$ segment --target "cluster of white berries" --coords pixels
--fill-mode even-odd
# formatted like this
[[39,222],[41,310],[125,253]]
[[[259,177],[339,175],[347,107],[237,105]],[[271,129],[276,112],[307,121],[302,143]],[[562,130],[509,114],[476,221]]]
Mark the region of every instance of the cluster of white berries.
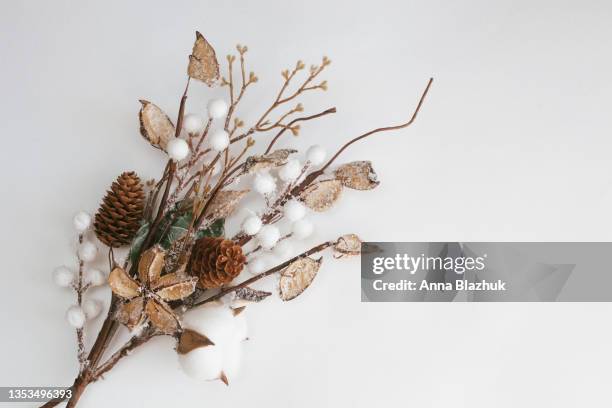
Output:
[[236,378],[240,365],[242,353],[242,342],[247,339],[247,323],[243,312],[235,315],[233,310],[224,305],[212,303],[195,309],[185,314],[183,321],[183,327],[194,331],[207,337],[214,344],[202,347],[198,347],[185,354],[179,354],[179,363],[184,372],[191,377],[198,380],[221,380],[227,383]]
[[[190,151],[188,143],[180,137],[171,139],[167,144],[166,149],[168,155],[172,160],[179,161],[183,160],[189,155]],[[184,116],[181,129],[190,135],[196,135],[203,131],[205,124],[204,118],[200,115],[191,113]],[[223,118],[227,114],[229,107],[225,101],[221,99],[213,99],[208,102],[207,108],[208,116],[211,120]],[[229,135],[224,129],[219,129],[212,133],[208,138],[212,150],[219,151],[224,151],[229,145]]]
[[[93,299],[84,299],[79,306],[78,304],[70,306],[66,312],[66,320],[72,327],[79,328],[83,327],[87,319],[92,319],[96,317],[100,314],[102,307],[101,303],[97,300]],[[56,268],[53,272],[53,280],[57,286],[67,288],[69,287],[79,291],[78,282],[79,277],[76,271],[63,265]],[[107,279],[104,273],[98,269],[94,268],[89,268],[84,270],[81,279],[81,289],[85,287],[100,286],[105,284]],[[79,261],[84,263],[93,261],[97,254],[97,248],[95,244],[86,240],[81,240],[77,252]],[[91,226],[92,222],[92,216],[85,212],[79,212],[73,219],[73,223],[74,227],[81,237]]]

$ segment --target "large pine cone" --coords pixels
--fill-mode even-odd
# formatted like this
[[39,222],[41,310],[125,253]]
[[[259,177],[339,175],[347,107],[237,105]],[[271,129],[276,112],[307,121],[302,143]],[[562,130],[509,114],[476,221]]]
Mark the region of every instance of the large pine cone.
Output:
[[241,246],[232,241],[223,238],[203,237],[196,241],[193,248],[190,260],[189,268],[191,275],[199,277],[199,286],[203,288],[214,288],[219,287],[230,282],[242,271],[246,258],[243,254]]
[[107,192],[99,209],[95,216],[94,226],[95,232],[100,241],[110,247],[119,247],[130,244],[139,228],[143,215],[145,196],[142,183],[135,172],[125,172],[120,175]]

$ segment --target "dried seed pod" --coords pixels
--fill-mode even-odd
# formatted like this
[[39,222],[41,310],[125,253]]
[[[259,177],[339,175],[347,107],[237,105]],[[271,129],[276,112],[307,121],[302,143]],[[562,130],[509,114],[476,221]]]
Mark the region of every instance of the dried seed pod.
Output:
[[300,196],[306,206],[314,211],[321,212],[325,211],[332,207],[335,202],[339,199],[342,191],[342,183],[338,180],[325,180],[312,184],[303,191]]
[[94,227],[96,235],[100,241],[110,247],[119,247],[130,244],[139,228],[143,215],[145,197],[143,186],[135,172],[125,172],[115,181],[107,192],[99,209],[95,216]]
[[140,100],[142,106],[139,113],[140,127],[140,132],[143,137],[150,142],[152,146],[161,149],[165,151],[168,143],[175,135],[175,128],[169,117],[156,105],[146,100]]
[[322,257],[316,260],[309,257],[305,257],[297,260],[289,265],[281,274],[279,289],[280,298],[284,301],[288,301],[293,299],[300,295],[306,288],[308,288],[316,276],[322,262]]
[[201,33],[196,31],[196,40],[193,47],[192,53],[189,57],[188,74],[192,78],[193,78],[203,82],[209,86],[211,86],[219,79],[219,66],[214,49],[203,36]]
[[336,169],[334,173],[337,179],[341,181],[344,186],[358,190],[368,190],[373,189],[378,186],[380,182],[377,179],[377,175],[373,169],[371,161],[357,161],[345,164]]
[[241,246],[229,240],[223,238],[203,237],[194,244],[188,268],[191,274],[199,278],[199,285],[203,288],[214,288],[219,287],[232,281],[242,270],[246,261],[246,257],[243,254]]

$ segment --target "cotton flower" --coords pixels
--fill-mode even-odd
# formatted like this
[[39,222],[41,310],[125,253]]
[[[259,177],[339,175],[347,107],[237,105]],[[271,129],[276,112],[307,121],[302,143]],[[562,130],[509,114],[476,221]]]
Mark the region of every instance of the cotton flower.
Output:
[[79,259],[85,262],[89,262],[94,260],[97,254],[98,249],[94,244],[88,241],[83,241],[80,245],[78,249],[78,255]]
[[323,164],[326,157],[326,151],[322,146],[318,145],[313,145],[307,150],[306,155],[307,159],[312,165],[317,166]]
[[244,220],[242,224],[242,230],[245,234],[250,235],[254,235],[258,233],[262,227],[262,222],[260,218],[256,215],[251,215]]
[[229,138],[229,134],[224,130],[217,130],[210,135],[209,140],[210,145],[213,150],[217,151],[221,151],[225,150],[228,146],[230,141]]
[[95,299],[85,299],[82,304],[82,309],[87,319],[93,319],[99,315],[102,309],[101,302]]
[[259,243],[264,249],[270,249],[274,247],[280,238],[280,231],[276,226],[272,225],[265,225],[256,236]]
[[186,114],[183,119],[183,129],[187,132],[191,134],[198,134],[203,130],[204,126],[204,120],[200,115],[196,114]]
[[300,162],[295,159],[291,159],[283,166],[281,168],[279,172],[279,178],[286,182],[290,182],[296,180],[300,176],[302,168]]
[[208,102],[207,108],[209,117],[213,119],[217,119],[221,118],[227,114],[229,108],[227,103],[221,99],[213,99]]
[[178,138],[172,138],[167,144],[166,148],[168,155],[171,159],[176,161],[180,161],[186,158],[189,154],[189,147],[187,143],[184,139]]
[[308,237],[312,234],[314,230],[314,225],[308,218],[304,218],[296,221],[292,224],[292,235],[299,239],[304,239]]
[[99,286],[103,285],[107,283],[107,278],[105,274],[101,271],[99,269],[91,268],[93,269],[88,269],[85,274],[85,281],[93,286]]
[[74,281],[75,277],[75,273],[72,270],[65,266],[58,266],[53,272],[53,280],[55,284],[61,287],[70,287]]
[[70,326],[79,329],[83,327],[86,320],[85,314],[82,308],[77,305],[73,305],[67,309],[65,317]]
[[274,177],[267,172],[259,172],[255,177],[253,181],[253,189],[257,192],[263,195],[273,193],[276,189],[276,183]]
[[91,225],[92,219],[91,215],[85,212],[81,211],[74,216],[73,221],[74,228],[80,233],[82,233],[86,231]]
[[306,213],[306,209],[304,205],[300,202],[294,199],[289,201],[284,205],[283,210],[284,217],[293,222],[298,220],[304,217]]

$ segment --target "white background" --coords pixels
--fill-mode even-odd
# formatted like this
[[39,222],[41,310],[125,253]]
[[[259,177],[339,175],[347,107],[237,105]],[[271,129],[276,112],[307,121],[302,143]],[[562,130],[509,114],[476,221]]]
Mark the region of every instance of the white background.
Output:
[[[371,128],[406,120],[430,75],[436,80],[416,125],[408,130],[376,136],[346,152],[343,160],[371,159],[383,183],[372,192],[348,191],[335,209],[316,218],[318,232],[305,246],[351,231],[371,241],[496,241],[606,241],[612,238],[612,203],[610,42],[612,5],[605,1],[285,1],[281,2],[191,1],[148,1],[5,1],[1,5],[0,84],[2,147],[0,154],[2,279],[0,285],[0,386],[69,385],[76,371],[74,335],[62,318],[73,297],[51,285],[50,274],[55,265],[72,262],[71,217],[79,208],[94,212],[107,186],[122,170],[136,170],[145,178],[159,176],[164,160],[161,153],[149,147],[138,134],[138,98],[153,100],[174,118],[185,78],[186,61],[197,28],[212,42],[221,60],[238,42],[249,45],[249,65],[260,77],[239,114],[248,121],[261,112],[281,84],[280,71],[301,58],[310,64],[326,54],[334,61],[327,75],[331,90],[304,98],[307,113],[337,105],[337,115],[304,124],[300,139],[285,138],[282,145],[305,147],[315,141],[332,150],[348,138]],[[360,304],[359,260],[335,261],[329,257],[313,286],[297,300],[284,304],[273,301],[249,309],[250,335],[241,378],[230,384],[194,382],[180,373],[170,338],[156,339],[117,365],[104,380],[89,387],[80,402],[83,407],[133,406],[286,407],[339,406],[494,407],[610,407],[610,304]],[[188,111],[202,110],[208,97],[225,94],[195,84]],[[100,318],[89,329],[90,339],[100,323]],[[93,296],[104,298],[109,294],[99,289]]]

